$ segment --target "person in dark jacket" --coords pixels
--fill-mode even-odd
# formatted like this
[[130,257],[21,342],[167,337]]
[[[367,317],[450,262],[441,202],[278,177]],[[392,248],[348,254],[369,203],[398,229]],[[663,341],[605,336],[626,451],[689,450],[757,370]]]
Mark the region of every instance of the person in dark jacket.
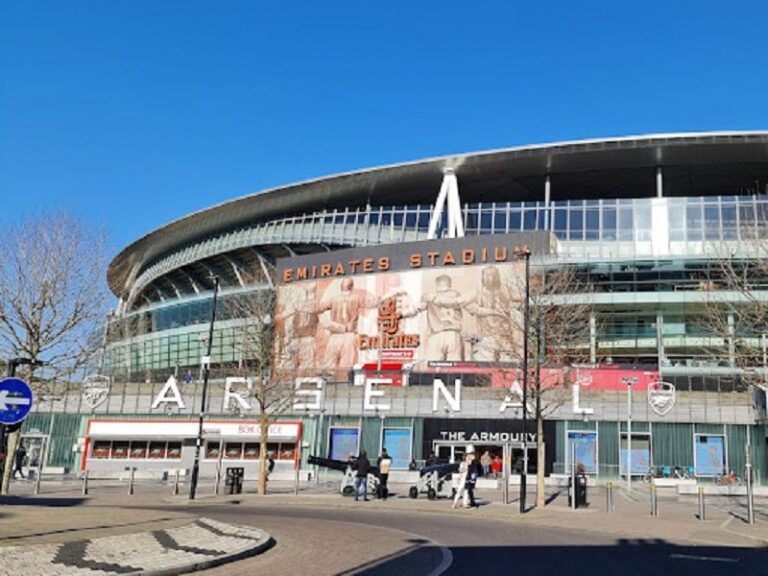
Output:
[[481,476],[481,465],[475,457],[473,457],[469,460],[465,484],[465,492],[468,497],[470,507],[474,508],[478,507],[474,497],[474,490],[478,476]]
[[19,473],[22,479],[25,478],[22,467],[27,453],[24,443],[20,442],[15,454],[15,464],[14,469],[12,474],[12,478],[16,478],[16,473]]
[[371,467],[365,451],[361,451],[360,454],[355,463],[356,476],[355,481],[355,501],[358,501],[361,486],[363,490],[364,500],[368,502],[367,493],[367,477]]

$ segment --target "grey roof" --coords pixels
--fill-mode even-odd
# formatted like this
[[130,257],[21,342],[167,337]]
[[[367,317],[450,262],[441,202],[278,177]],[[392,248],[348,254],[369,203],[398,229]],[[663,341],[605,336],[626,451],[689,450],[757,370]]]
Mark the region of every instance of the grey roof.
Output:
[[523,200],[535,198],[547,173],[553,177],[553,192],[557,190],[558,174],[563,178],[562,194],[568,194],[565,175],[625,171],[653,171],[657,167],[768,164],[768,131],[740,131],[697,133],[665,134],[598,139],[525,146],[475,153],[465,153],[344,173],[305,181],[244,196],[185,216],[143,236],[122,250],[111,263],[108,272],[108,283],[115,294],[125,293],[136,276],[143,268],[163,255],[220,232],[296,213],[309,213],[327,208],[373,204],[431,204],[436,197],[445,167],[456,170],[463,201],[484,200],[489,190],[505,188],[505,200]]

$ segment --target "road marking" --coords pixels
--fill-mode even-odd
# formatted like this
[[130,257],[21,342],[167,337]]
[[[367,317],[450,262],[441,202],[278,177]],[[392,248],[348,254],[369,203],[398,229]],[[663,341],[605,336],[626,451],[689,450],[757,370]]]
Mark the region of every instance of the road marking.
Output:
[[428,576],[439,576],[449,569],[453,562],[453,556],[451,550],[447,547],[434,540],[431,541],[437,546],[440,551],[442,555],[442,560],[440,564],[433,570],[429,572]]
[[722,557],[702,556],[683,554],[670,554],[670,559],[680,559],[702,561],[718,562],[733,563],[737,563],[741,560],[737,558]]

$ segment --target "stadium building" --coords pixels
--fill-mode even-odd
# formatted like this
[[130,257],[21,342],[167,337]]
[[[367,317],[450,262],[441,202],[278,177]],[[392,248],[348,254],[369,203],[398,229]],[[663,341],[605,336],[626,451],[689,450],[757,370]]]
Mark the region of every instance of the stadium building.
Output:
[[26,427],[26,434],[52,435],[51,466],[121,471],[130,460],[148,471],[188,466],[201,394],[201,359],[205,354],[216,277],[218,305],[211,347],[212,393],[203,474],[211,474],[216,458],[243,463],[252,475],[258,453],[254,410],[242,374],[251,352],[242,345],[243,311],[256,293],[277,292],[277,309],[265,318],[278,348],[272,370],[294,371],[306,393],[270,432],[280,471],[303,467],[309,452],[341,458],[362,448],[375,455],[385,445],[401,469],[433,452],[442,457],[457,457],[469,441],[495,454],[505,442],[512,447],[512,468],[524,466],[524,438],[529,471],[535,467],[535,427],[522,428],[520,403],[514,393],[520,387],[519,335],[495,322],[491,308],[522,309],[526,248],[532,272],[569,268],[587,292],[561,293],[560,304],[588,303],[576,367],[539,367],[545,378],[562,378],[562,396],[548,413],[543,432],[547,447],[547,474],[567,471],[571,444],[577,444],[579,461],[598,479],[623,475],[629,435],[633,475],[645,475],[650,465],[670,473],[675,467],[703,479],[744,468],[747,443],[758,481],[766,479],[765,333],[747,335],[762,352],[746,367],[735,344],[739,324],[731,317],[732,337],[714,332],[704,317],[713,301],[743,298],[723,281],[723,261],[746,263],[761,257],[768,214],[768,131],[656,135],[555,143],[444,157],[340,174],[244,196],[171,222],[128,245],[111,263],[107,280],[119,303],[110,319],[99,372],[108,379],[90,378],[81,389],[41,402]]

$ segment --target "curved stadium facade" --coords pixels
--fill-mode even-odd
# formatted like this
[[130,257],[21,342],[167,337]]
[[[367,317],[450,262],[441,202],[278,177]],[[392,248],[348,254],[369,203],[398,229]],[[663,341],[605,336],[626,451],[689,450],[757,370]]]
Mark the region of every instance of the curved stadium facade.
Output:
[[[723,288],[715,281],[724,256],[740,262],[760,257],[768,211],[768,131],[658,135],[558,143],[450,156],[347,173],[282,187],[239,198],[181,218],[133,242],[114,259],[108,271],[109,286],[120,302],[110,322],[102,371],[113,379],[108,399],[91,411],[106,418],[144,419],[155,413],[188,418],[199,411],[200,363],[206,343],[215,276],[220,282],[218,315],[212,346],[211,366],[215,387],[246,359],[237,339],[242,322],[227,304],[249,299],[255,291],[279,289],[286,279],[277,272],[295,263],[332,262],[412,251],[423,242],[484,246],[542,237],[552,238],[553,251],[531,255],[532,268],[570,266],[591,289],[591,315],[581,350],[592,387],[554,409],[547,422],[548,472],[564,472],[569,442],[578,442],[589,471],[601,477],[618,476],[626,447],[627,377],[640,379],[632,394],[634,418],[631,441],[634,474],[646,466],[681,467],[704,477],[744,466],[746,437],[750,437],[758,477],[766,477],[765,395],[758,382],[746,378],[733,348],[702,321],[703,304]],[[329,303],[312,329],[318,344],[302,375],[325,377],[322,409],[295,410],[283,419],[299,424],[290,457],[302,459],[312,450],[337,456],[353,445],[377,454],[382,446],[398,446],[397,466],[410,459],[421,460],[432,450],[445,457],[456,456],[468,439],[495,451],[500,439],[520,439],[519,410],[499,410],[492,371],[470,344],[438,357],[420,358],[426,347],[416,347],[402,364],[387,362],[388,369],[410,378],[409,384],[384,387],[387,409],[365,398],[366,385],[359,385],[375,355],[349,351],[343,373],[322,368],[317,349],[331,355],[333,312]],[[671,383],[672,407],[662,415],[651,407],[645,381]],[[250,415],[241,404],[225,405],[222,392],[213,392],[211,410],[225,420]],[[105,432],[98,457],[90,438],[83,460],[109,462],[117,441]],[[178,380],[184,404],[154,403],[172,373]],[[229,440],[233,459],[248,459],[248,443]],[[460,378],[464,384],[458,411],[449,379]],[[466,283],[479,282],[479,267],[465,268]],[[327,278],[329,293],[340,290],[342,279]],[[359,287],[376,285],[347,270]],[[89,412],[81,402],[60,411]],[[449,394],[435,388],[436,377],[445,382]],[[424,283],[437,282],[438,269]],[[383,371],[381,358],[371,373]],[[283,326],[288,339],[297,333]]]

